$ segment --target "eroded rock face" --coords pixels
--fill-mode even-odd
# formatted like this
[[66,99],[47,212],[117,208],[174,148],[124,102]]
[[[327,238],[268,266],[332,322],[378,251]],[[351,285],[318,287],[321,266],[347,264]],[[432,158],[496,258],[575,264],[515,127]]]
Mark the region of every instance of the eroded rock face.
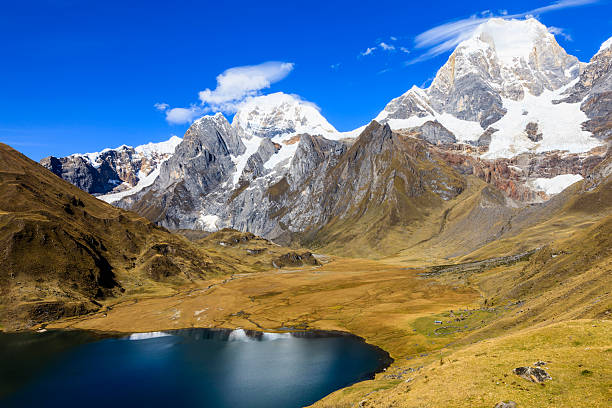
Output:
[[612,136],[612,45],[602,49],[592,58],[590,62],[581,73],[578,82],[571,89],[566,92],[567,96],[559,102],[574,103],[582,101],[581,108],[585,112],[589,119],[584,125],[585,129],[593,133],[595,137],[605,140]]
[[536,202],[548,199],[548,195],[542,191],[536,191],[529,185],[529,181],[538,178],[552,178],[556,176],[567,174],[576,174],[586,178],[592,174],[605,157],[605,149],[601,148],[589,154],[569,154],[561,152],[553,152],[539,155],[531,154],[523,154],[508,159],[504,158],[491,160],[476,157],[459,145],[455,145],[447,148],[440,147],[436,149],[446,162],[463,174],[472,174],[493,185],[507,194],[510,198],[523,202]]
[[134,147],[124,145],[115,149],[106,149],[98,153],[77,154],[59,158],[52,156],[42,159],[39,163],[55,174],[90,194],[100,195],[127,190],[137,185],[140,180],[153,172],[161,163],[172,155],[177,145],[182,141],[175,136],[165,142],[155,143]]
[[[71,156],[60,158],[50,156],[41,160],[40,164],[48,169],[60,177],[87,192],[93,194],[104,194],[113,190],[117,185],[122,183],[119,174],[109,161],[104,160],[99,167],[95,167],[83,157],[77,156]],[[131,173],[126,169],[123,173],[133,174],[133,167]]]
[[[252,156],[240,158],[246,149],[239,143],[231,142],[237,135],[221,114],[196,121],[173,156],[162,165],[158,179],[151,185],[137,194],[124,198],[117,205],[135,210],[164,226],[178,229],[191,228],[211,230],[228,227],[276,239],[321,228],[333,219],[342,219],[390,202],[401,206],[405,200],[432,194],[432,200],[449,200],[463,190],[462,179],[450,171],[440,169],[425,149],[426,143],[412,138],[401,139],[387,127],[374,122],[352,143],[306,134],[301,134],[284,140],[278,145],[267,138],[262,138]],[[282,154],[284,149],[294,149],[293,154],[271,166],[272,159]],[[397,207],[389,215],[399,220],[404,216]],[[439,132],[444,136],[443,129],[437,128],[432,133]],[[244,167],[240,167],[241,160],[245,160]]]
[[432,144],[445,144],[454,143],[457,141],[453,133],[447,129],[437,121],[429,121],[418,127],[413,129],[415,136],[428,142]]

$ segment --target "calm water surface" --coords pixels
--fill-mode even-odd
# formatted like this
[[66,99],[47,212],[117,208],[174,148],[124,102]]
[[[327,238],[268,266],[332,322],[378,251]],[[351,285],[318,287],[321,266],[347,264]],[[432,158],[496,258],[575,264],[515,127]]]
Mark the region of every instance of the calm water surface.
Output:
[[288,408],[308,405],[334,391],[355,382],[369,378],[390,362],[387,354],[355,337],[321,332],[285,333],[281,334],[207,329],[191,329],[167,332],[137,334],[123,338],[101,338],[87,332],[63,332],[0,334],[0,407],[108,407],[139,406],[241,408]]

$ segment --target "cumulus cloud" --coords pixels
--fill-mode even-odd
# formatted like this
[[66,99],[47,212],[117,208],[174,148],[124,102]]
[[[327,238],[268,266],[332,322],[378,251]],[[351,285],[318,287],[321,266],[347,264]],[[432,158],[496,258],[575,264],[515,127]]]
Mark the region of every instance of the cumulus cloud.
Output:
[[294,63],[270,61],[257,65],[233,67],[226,70],[216,77],[217,85],[215,89],[205,89],[199,93],[199,104],[192,104],[187,108],[179,107],[170,109],[169,105],[165,103],[156,103],[154,108],[166,113],[166,119],[169,123],[176,124],[189,123],[198,117],[208,112],[217,112],[234,113],[240,104],[249,99],[261,94],[262,90],[269,88],[272,84],[285,78],[294,68]]
[[475,29],[490,18],[495,17],[510,19],[511,18],[521,18],[540,15],[551,11],[568,8],[588,5],[598,3],[600,0],[558,0],[548,5],[523,12],[514,14],[508,14],[505,10],[494,14],[487,10],[478,15],[474,15],[468,18],[446,23],[432,28],[416,36],[415,43],[415,48],[425,50],[425,52],[416,58],[408,62],[409,65],[429,59],[453,49],[462,41],[469,38]]
[[189,108],[173,108],[166,111],[166,119],[169,123],[174,124],[178,124],[191,123],[195,119],[205,113],[205,109],[201,107],[196,106],[192,106]]
[[217,87],[213,90],[207,89],[199,93],[199,98],[203,106],[208,106],[211,110],[232,111],[242,101],[248,97],[257,95],[259,91],[269,88],[272,84],[285,78],[294,69],[294,64],[285,62],[267,62],[258,65],[234,67],[225,71],[217,77]]
[[386,51],[390,51],[395,50],[395,46],[391,45],[388,44],[384,42],[380,42],[379,46],[384,50]]

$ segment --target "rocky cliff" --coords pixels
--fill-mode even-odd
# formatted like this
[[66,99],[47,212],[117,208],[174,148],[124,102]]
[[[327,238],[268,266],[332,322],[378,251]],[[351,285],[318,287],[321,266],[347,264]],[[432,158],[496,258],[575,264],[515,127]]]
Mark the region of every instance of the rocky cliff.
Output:
[[102,196],[108,195],[111,202],[114,193],[130,194],[136,191],[136,186],[141,187],[154,179],[162,162],[170,157],[182,139],[174,136],[167,141],[133,147],[124,145],[114,149],[106,149],[100,152],[81,154],[74,154],[70,156],[59,158],[52,156],[41,159],[40,164],[62,178],[91,194]]

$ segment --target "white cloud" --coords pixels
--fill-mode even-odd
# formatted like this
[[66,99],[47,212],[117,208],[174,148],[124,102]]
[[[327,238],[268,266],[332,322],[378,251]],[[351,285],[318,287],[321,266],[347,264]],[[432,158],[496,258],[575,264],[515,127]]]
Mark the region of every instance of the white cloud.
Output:
[[[463,19],[443,24],[432,28],[416,36],[415,41],[415,47],[426,50],[422,55],[408,62],[409,65],[429,59],[453,49],[462,41],[469,38],[475,29],[491,17],[496,17],[491,12],[483,12],[486,17],[474,15],[468,18]],[[503,10],[496,16],[502,18],[521,18],[536,15],[540,15],[552,11],[566,8],[582,6],[596,3],[600,0],[558,0],[548,5],[523,12],[510,15]]]
[[365,51],[360,53],[360,55],[364,56],[371,55],[376,49],[376,47],[368,47]]
[[207,89],[199,93],[199,98],[202,104],[213,110],[231,111],[235,109],[235,106],[248,97],[257,95],[260,90],[269,88],[272,84],[285,78],[294,69],[294,64],[285,62],[267,62],[262,64],[250,66],[243,66],[231,68],[225,71],[217,77],[217,87],[213,90]]
[[195,119],[205,113],[205,109],[201,107],[196,106],[192,106],[189,108],[173,108],[166,111],[166,119],[169,123],[174,124],[178,124],[191,123]]
[[409,54],[410,52],[411,51],[407,48],[402,46],[401,48],[400,46],[400,51],[405,52],[403,53]]
[[397,37],[392,36],[389,38],[393,41],[397,41]]
[[572,38],[570,34],[566,33],[564,29],[559,27],[551,26],[547,28],[549,29],[548,30],[551,34],[562,37],[568,41],[572,41]]
[[162,112],[167,110],[169,107],[170,106],[166,103],[155,103],[154,106],[157,110],[162,111]]
[[395,46],[387,44],[384,42],[380,42],[379,46],[384,50],[387,51],[391,51],[395,50]]
[[338,63],[330,65],[330,68],[333,70],[338,70],[340,68],[341,64],[342,63]]
[[165,103],[158,103],[154,105],[156,109],[166,112],[166,120],[170,123],[176,124],[189,123],[207,112],[220,112],[231,113],[235,112],[240,104],[250,98],[260,95],[262,90],[269,88],[272,84],[285,78],[294,68],[294,63],[272,61],[257,65],[232,67],[216,77],[217,85],[214,90],[209,89],[199,92],[200,104],[193,104],[188,108],[171,108]]

